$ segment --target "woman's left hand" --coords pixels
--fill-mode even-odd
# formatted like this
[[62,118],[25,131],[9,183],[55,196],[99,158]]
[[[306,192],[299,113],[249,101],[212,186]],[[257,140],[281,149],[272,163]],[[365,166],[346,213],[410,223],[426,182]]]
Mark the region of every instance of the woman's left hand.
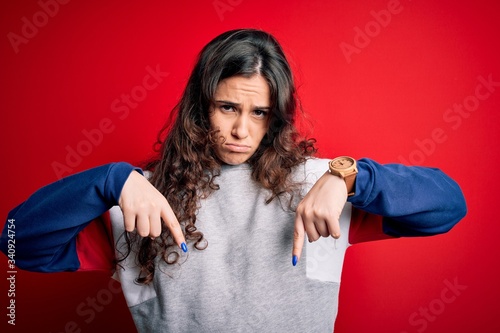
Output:
[[292,261],[294,265],[299,261],[303,246],[306,233],[310,242],[318,240],[321,236],[339,238],[340,236],[340,226],[339,221],[341,213],[347,200],[347,189],[344,180],[339,177],[326,172],[318,180],[299,204],[296,212],[292,258]]

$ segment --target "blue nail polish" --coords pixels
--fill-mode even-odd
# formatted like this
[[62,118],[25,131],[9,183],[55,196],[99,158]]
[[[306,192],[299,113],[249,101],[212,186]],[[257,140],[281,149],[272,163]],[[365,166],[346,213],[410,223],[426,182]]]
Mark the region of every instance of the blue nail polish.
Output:
[[298,258],[295,254],[292,258],[292,262],[293,266],[297,266],[296,265],[298,261]]
[[183,242],[181,245],[181,248],[183,252],[187,252],[188,250],[186,243]]

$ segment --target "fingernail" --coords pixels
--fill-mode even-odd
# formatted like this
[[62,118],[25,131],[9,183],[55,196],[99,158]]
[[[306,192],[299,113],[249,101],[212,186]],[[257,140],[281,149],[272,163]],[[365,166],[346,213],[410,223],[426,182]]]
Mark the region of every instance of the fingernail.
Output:
[[187,252],[188,250],[186,243],[183,242],[181,245],[181,248],[183,252]]
[[294,265],[295,267],[298,261],[298,257],[295,255],[293,255],[292,260],[293,267]]

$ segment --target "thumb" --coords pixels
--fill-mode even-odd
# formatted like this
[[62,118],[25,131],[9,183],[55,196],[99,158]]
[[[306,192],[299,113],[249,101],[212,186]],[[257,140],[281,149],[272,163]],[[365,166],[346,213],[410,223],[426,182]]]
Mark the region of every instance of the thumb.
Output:
[[294,230],[293,246],[292,255],[292,262],[293,266],[296,266],[300,259],[304,243],[305,235],[305,230],[303,221],[300,215],[296,214]]

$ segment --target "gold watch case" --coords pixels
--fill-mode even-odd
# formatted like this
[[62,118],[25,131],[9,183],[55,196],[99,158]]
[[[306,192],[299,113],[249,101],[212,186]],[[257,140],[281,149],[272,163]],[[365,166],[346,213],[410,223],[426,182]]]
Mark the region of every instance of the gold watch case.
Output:
[[338,176],[344,180],[346,184],[348,195],[350,196],[354,195],[354,188],[356,176],[358,172],[356,160],[354,158],[347,156],[339,156],[329,162],[329,170],[331,174]]

